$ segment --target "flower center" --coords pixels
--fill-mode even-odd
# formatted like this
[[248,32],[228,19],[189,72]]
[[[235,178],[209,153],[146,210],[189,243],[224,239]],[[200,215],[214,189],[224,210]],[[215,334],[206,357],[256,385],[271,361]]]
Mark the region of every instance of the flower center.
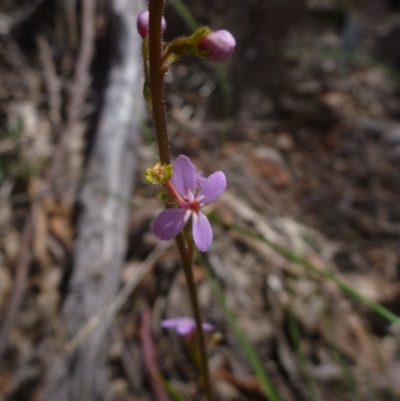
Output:
[[199,212],[200,208],[200,203],[196,200],[195,200],[191,202],[188,202],[188,210],[189,208],[192,212],[197,214]]
[[196,199],[189,201],[191,200],[184,199],[184,200],[178,203],[178,204],[180,207],[190,211],[197,214],[199,211],[201,206],[200,202]]
[[201,202],[203,200],[204,196],[199,196],[195,197],[195,196],[191,190],[189,188],[187,195],[179,202],[178,203],[179,207],[186,209],[187,213],[187,218],[192,214],[196,215],[198,214],[201,207],[204,206]]

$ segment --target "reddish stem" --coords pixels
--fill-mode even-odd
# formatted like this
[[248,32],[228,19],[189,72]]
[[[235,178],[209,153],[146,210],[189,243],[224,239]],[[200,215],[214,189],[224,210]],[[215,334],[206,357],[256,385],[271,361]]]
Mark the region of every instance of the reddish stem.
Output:
[[149,0],[149,40],[150,86],[152,98],[152,102],[153,116],[155,127],[160,156],[160,161],[164,164],[170,164],[169,144],[168,139],[166,120],[164,102],[164,71],[161,62],[161,52],[162,34],[161,25],[163,10],[164,0]]

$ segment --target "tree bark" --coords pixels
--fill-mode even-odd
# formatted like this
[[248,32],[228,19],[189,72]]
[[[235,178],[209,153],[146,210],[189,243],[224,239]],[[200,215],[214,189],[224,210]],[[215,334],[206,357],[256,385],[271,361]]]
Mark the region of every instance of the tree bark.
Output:
[[[73,271],[62,313],[67,341],[71,340],[88,321],[108,307],[117,294],[120,275],[126,250],[128,207],[124,199],[128,199],[132,191],[135,151],[135,144],[139,136],[140,124],[143,115],[142,84],[142,73],[140,51],[141,39],[136,30],[136,19],[139,12],[145,8],[141,0],[113,0],[112,5],[117,32],[115,36],[117,53],[111,68],[103,106],[92,152],[89,159],[87,177],[80,196],[80,202],[83,207],[78,227],[78,235],[76,240]],[[47,401],[98,401],[104,399],[107,382],[107,357],[109,345],[108,324],[103,322],[70,356],[56,358],[50,369],[47,389],[43,398]]]

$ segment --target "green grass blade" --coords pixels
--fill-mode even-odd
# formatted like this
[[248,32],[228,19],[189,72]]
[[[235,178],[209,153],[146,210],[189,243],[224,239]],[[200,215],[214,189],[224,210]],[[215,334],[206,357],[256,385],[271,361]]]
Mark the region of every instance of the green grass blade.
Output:
[[258,240],[264,243],[289,260],[300,265],[322,277],[326,278],[335,283],[342,291],[344,293],[359,301],[366,306],[388,321],[400,327],[400,318],[395,314],[379,303],[363,295],[338,278],[331,272],[321,270],[306,259],[297,255],[286,248],[273,242],[268,240],[262,236],[250,230],[234,225],[226,223],[214,215],[211,219],[215,222],[222,225],[227,228],[237,231],[247,236]]
[[176,389],[166,378],[160,375],[159,378],[160,381],[166,391],[171,398],[176,401],[187,401],[185,397],[177,390]]
[[355,401],[361,401],[361,399],[356,380],[348,364],[345,359],[341,354],[336,344],[332,341],[330,344],[330,348],[333,350],[335,359],[339,364],[343,376],[352,394],[352,399]]
[[200,25],[196,20],[190,11],[182,1],[183,0],[170,0],[170,3],[175,10],[182,19],[186,24],[190,30],[195,31]]
[[318,401],[317,392],[317,386],[315,380],[311,374],[306,355],[303,349],[301,342],[301,335],[295,316],[293,308],[294,308],[294,298],[292,292],[291,295],[288,313],[288,323],[289,335],[294,347],[295,352],[298,359],[298,365],[301,373],[305,380],[307,386],[311,401]]
[[265,394],[270,401],[279,401],[280,399],[271,381],[263,367],[262,363],[238,322],[234,314],[226,303],[223,291],[211,273],[211,267],[207,259],[201,254],[198,257],[201,264],[205,269],[212,288],[230,324],[232,329],[236,336],[253,370],[260,380],[262,384]]

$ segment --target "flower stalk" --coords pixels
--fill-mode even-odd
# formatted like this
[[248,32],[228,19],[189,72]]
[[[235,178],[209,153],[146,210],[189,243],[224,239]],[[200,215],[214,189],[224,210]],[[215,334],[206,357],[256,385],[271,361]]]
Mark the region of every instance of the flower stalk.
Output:
[[159,150],[160,160],[162,164],[170,164],[170,157],[164,100],[164,76],[165,72],[162,66],[161,60],[162,44],[162,17],[164,4],[164,0],[149,0],[149,65],[150,85],[152,104],[153,117]]
[[[160,162],[164,165],[170,165],[170,155],[165,112],[164,97],[164,77],[165,71],[162,64],[162,19],[164,0],[149,0],[149,71],[150,85],[152,109],[160,158]],[[187,283],[191,303],[196,324],[196,330],[200,354],[201,364],[202,370],[201,374],[203,381],[204,388],[208,401],[213,400],[205,343],[202,328],[202,322],[195,283],[192,268],[192,262],[186,246],[183,234],[179,233],[176,237],[176,241]]]
[[203,384],[206,395],[208,401],[212,401],[213,397],[210,379],[205,342],[204,337],[202,320],[198,300],[196,287],[192,267],[192,262],[186,246],[183,234],[179,233],[175,238],[180,255],[185,276],[188,287],[190,299],[194,317],[196,322],[196,337],[198,342],[199,348],[201,372],[201,376],[203,380]]

